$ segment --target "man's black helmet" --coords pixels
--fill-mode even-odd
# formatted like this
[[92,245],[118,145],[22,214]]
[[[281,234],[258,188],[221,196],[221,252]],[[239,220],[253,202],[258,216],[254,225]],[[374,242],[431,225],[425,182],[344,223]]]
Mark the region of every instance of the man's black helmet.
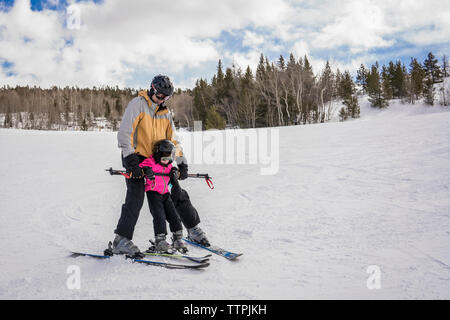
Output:
[[170,163],[173,161],[175,152],[175,147],[173,143],[169,140],[165,139],[166,140],[160,140],[155,143],[153,147],[153,159],[154,157],[156,163],[160,163],[161,159],[161,157],[167,157],[171,156],[172,160],[168,162]]
[[152,89],[156,91],[156,93],[161,93],[165,95],[166,96],[170,96],[174,93],[174,88],[172,83],[169,78],[169,77],[162,75],[158,75],[153,78],[151,85]]

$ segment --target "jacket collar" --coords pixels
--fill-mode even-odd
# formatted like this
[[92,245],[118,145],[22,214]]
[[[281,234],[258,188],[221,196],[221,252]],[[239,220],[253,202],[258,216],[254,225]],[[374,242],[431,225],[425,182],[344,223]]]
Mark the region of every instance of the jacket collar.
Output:
[[153,108],[155,109],[155,113],[158,112],[162,111],[167,109],[167,108],[164,104],[158,105],[152,101],[148,95],[148,94],[147,90],[141,90],[143,91],[139,91],[138,96],[142,96],[147,102],[148,106],[153,109]]

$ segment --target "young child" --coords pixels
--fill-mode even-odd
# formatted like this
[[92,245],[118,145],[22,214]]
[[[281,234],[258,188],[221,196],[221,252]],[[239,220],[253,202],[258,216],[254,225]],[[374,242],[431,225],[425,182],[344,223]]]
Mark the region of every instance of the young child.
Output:
[[[170,140],[161,140],[155,143],[152,156],[146,159],[140,164],[146,176],[146,182],[145,189],[149,206],[153,219],[155,238],[155,250],[159,252],[169,252],[171,247],[166,240],[167,231],[166,220],[169,222],[170,231],[172,232],[172,244],[173,248],[181,252],[186,253],[187,249],[182,240],[182,224],[169,192],[169,183],[177,178],[178,170],[171,164],[174,158],[175,148],[173,144]],[[167,176],[157,174],[169,174]]]

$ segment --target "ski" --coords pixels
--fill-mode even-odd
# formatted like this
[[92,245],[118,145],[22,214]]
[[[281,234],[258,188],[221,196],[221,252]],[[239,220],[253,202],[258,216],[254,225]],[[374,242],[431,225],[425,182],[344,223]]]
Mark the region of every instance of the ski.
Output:
[[163,262],[155,261],[140,259],[135,259],[132,261],[139,263],[150,265],[154,265],[163,267],[171,269],[200,269],[205,268],[209,266],[209,262],[203,263],[199,263],[195,265],[177,264]]
[[[141,259],[139,258],[135,258],[128,256],[123,256],[127,259],[129,259],[134,262],[149,265],[162,267],[172,269],[200,269],[208,267],[210,263],[204,262],[206,263],[199,263],[195,265],[180,264],[176,264],[157,261]],[[111,255],[102,255],[94,254],[79,252],[72,252],[70,257],[74,258],[84,256],[90,257],[102,260],[108,259],[112,257]]]
[[169,253],[149,252],[144,252],[144,255],[153,256],[158,256],[165,257],[173,259],[182,260],[188,260],[197,263],[205,263],[209,261],[209,257],[211,257],[211,254],[206,255],[202,257],[196,257],[185,255],[178,254],[174,253]]
[[234,253],[216,246],[212,245],[208,247],[202,245],[189,239],[185,238],[183,238],[183,240],[190,244],[201,248],[223,257],[229,260],[234,260],[238,257],[244,254],[241,253]]
[[81,256],[86,256],[101,259],[107,259],[111,257],[112,256],[107,255],[103,255],[93,254],[78,252],[71,252],[71,253],[70,257],[75,258]]

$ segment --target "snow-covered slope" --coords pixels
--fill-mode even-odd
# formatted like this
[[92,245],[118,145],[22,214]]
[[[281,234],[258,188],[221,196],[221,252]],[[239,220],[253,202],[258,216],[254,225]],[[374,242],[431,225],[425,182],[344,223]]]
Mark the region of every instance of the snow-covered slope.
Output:
[[[182,181],[202,217],[202,226],[213,243],[245,254],[237,261],[231,262],[217,256],[212,257],[210,267],[204,271],[170,270],[133,264],[119,257],[106,261],[83,258],[67,258],[69,250],[101,252],[112,238],[125,194],[124,178],[110,176],[103,170],[109,166],[121,168],[115,133],[0,130],[0,192],[1,214],[0,235],[0,299],[268,299],[341,298],[396,299],[450,298],[450,112],[444,108],[395,104],[383,111],[370,109],[366,101],[361,101],[361,119],[338,123],[279,128],[280,146],[280,165],[277,175],[261,175],[259,165],[190,165],[190,172],[207,172],[214,177],[215,189],[210,191],[204,182],[196,180]],[[148,207],[145,202],[135,233],[134,242],[144,250],[152,234],[152,222]],[[77,265],[81,272],[81,288],[72,290],[67,288],[68,268]],[[368,290],[369,266],[377,266],[381,272],[381,289]],[[204,252],[191,247],[191,253],[197,255]]]

